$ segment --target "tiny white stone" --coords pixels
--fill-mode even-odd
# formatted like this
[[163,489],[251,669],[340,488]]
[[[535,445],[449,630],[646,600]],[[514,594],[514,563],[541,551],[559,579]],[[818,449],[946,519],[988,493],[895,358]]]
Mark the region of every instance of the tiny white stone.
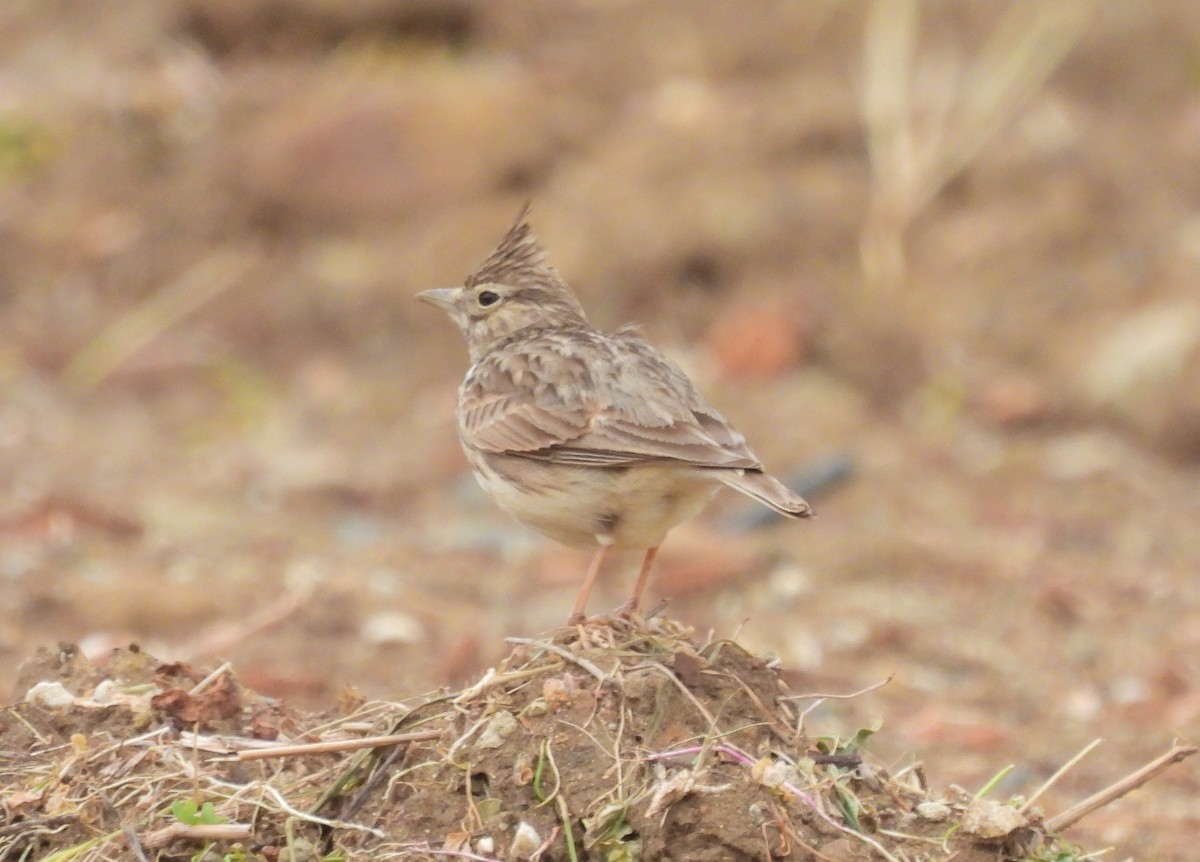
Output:
[[42,681],[34,685],[27,692],[24,701],[33,705],[49,708],[60,708],[72,704],[77,699],[59,682]]
[[515,835],[509,850],[509,857],[517,859],[530,859],[533,855],[542,845],[542,839],[534,827],[527,822],[523,821],[518,824]]
[[366,642],[377,645],[398,644],[415,645],[424,641],[425,635],[423,625],[414,617],[397,611],[381,611],[367,618],[362,625],[361,636]]
[[115,682],[110,679],[105,679],[97,685],[92,695],[92,700],[96,703],[102,705],[108,705],[112,703],[117,690]]
[[759,782],[768,788],[775,789],[787,784],[799,785],[799,775],[796,769],[784,761],[773,761],[763,769]]
[[926,801],[918,804],[915,808],[916,812],[922,819],[933,822],[941,822],[950,816],[951,812],[951,807],[942,802],[934,801]]
[[517,721],[511,712],[501,710],[493,715],[481,733],[475,744],[476,748],[485,749],[492,749],[499,748],[507,737],[515,731],[518,725]]

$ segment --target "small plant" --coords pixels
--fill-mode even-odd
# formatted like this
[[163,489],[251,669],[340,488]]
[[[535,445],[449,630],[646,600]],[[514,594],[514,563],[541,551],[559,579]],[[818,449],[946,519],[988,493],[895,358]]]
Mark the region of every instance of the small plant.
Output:
[[211,802],[205,802],[201,805],[192,799],[181,799],[173,802],[170,808],[171,814],[177,821],[186,825],[214,825],[227,822],[227,819],[217,814]]
[[619,802],[607,805],[593,817],[584,819],[585,831],[585,845],[591,848],[606,862],[633,862],[640,854],[640,845],[637,841],[634,828],[627,819],[628,803]]
[[843,739],[837,736],[830,736],[815,738],[813,742],[818,751],[827,755],[848,755],[856,753],[865,746],[866,742],[881,729],[882,722],[877,722],[874,726],[861,728],[849,739]]

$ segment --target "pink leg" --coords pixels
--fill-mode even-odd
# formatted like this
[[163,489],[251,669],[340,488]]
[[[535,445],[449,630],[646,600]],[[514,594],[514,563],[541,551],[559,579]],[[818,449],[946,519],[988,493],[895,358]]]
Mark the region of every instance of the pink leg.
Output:
[[621,607],[619,612],[624,614],[636,612],[640,604],[643,592],[647,584],[653,561],[658,551],[657,547],[648,548],[645,556],[630,599]]
[[583,584],[577,598],[571,615],[567,620],[568,625],[575,625],[585,620],[585,609],[588,598],[600,571],[601,565],[609,546],[602,544],[594,554],[587,570]]

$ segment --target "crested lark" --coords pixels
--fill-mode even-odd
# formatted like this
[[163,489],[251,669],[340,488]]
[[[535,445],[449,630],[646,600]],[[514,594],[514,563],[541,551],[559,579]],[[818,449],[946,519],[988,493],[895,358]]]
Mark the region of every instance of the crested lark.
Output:
[[699,394],[685,373],[630,328],[603,334],[589,323],[577,298],[548,263],[525,218],[526,206],[492,255],[458,287],[423,291],[418,298],[447,312],[465,336],[472,364],[458,392],[457,421],[460,440],[478,481],[503,509],[537,531],[568,546],[595,550],[569,622],[579,622],[605,554],[611,547],[647,549],[626,612],[637,609],[657,549],[670,529],[701,510],[723,483],[790,518],[810,517],[810,505],[766,473],[743,437]]

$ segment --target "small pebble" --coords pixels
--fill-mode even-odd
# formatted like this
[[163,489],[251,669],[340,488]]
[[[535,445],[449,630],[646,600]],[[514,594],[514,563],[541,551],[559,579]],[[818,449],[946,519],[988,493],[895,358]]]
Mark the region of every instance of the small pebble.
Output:
[[24,700],[31,705],[49,708],[62,708],[75,702],[76,698],[59,682],[42,681],[36,684],[27,691]]
[[517,727],[517,721],[511,712],[501,711],[493,715],[475,743],[476,748],[485,749],[500,748],[504,741]]
[[374,614],[365,620],[362,626],[361,635],[364,641],[375,645],[396,644],[418,644],[424,641],[424,630],[419,620],[409,615],[394,611],[386,611]]
[[969,804],[962,821],[962,832],[984,839],[993,839],[1004,838],[1028,824],[1027,818],[1013,807],[993,800],[983,799],[975,799]]
[[522,821],[517,826],[516,833],[509,849],[508,857],[515,859],[531,859],[533,855],[542,845],[542,840],[536,829],[527,822]]
[[940,822],[948,818],[952,811],[949,805],[942,802],[934,801],[927,801],[918,804],[915,808],[916,813],[923,819],[932,822]]

